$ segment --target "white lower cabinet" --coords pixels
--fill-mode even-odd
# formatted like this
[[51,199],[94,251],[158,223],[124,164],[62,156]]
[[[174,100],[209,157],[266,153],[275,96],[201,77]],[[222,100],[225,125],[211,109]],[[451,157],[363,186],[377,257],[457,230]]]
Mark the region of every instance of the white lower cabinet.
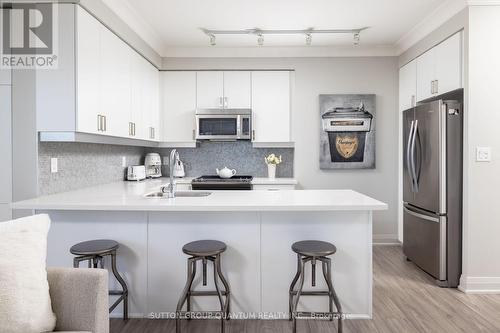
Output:
[[195,145],[195,120],[196,98],[196,72],[192,71],[167,71],[161,73],[161,99],[162,133],[162,140],[170,144],[188,144]]
[[10,207],[10,204],[7,203],[5,204],[0,203],[0,222],[8,221],[12,219],[12,211]]
[[252,141],[255,143],[272,143],[291,142],[290,123],[290,72],[286,71],[254,71],[252,74]]

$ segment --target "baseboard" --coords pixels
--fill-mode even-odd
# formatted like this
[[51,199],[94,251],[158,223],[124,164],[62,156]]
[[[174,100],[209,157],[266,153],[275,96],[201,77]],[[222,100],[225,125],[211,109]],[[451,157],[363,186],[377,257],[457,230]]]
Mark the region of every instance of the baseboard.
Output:
[[373,237],[373,245],[399,245],[401,244],[398,239],[398,235],[396,234],[374,234]]
[[472,294],[500,294],[500,277],[472,277],[462,276],[460,279],[460,283],[458,289],[465,293]]

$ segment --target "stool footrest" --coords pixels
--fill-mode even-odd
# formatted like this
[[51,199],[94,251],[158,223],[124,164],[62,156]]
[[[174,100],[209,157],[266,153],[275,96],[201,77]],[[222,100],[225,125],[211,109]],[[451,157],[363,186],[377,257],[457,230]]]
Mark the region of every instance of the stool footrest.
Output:
[[129,293],[127,292],[126,292],[118,290],[110,290],[109,293],[109,295],[124,295]]
[[[218,291],[192,291],[187,293],[189,294],[187,295],[196,296],[216,296],[220,295],[216,292]],[[225,296],[229,293],[226,291],[221,291],[221,295]]]
[[[300,296],[317,296],[330,295],[330,292],[328,291],[302,291],[300,294]],[[290,291],[290,295],[296,295],[297,293],[297,291]]]

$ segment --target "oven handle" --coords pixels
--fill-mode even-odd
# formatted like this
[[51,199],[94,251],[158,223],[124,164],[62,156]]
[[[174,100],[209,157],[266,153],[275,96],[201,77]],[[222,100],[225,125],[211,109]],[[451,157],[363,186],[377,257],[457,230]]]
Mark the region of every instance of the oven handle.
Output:
[[413,175],[411,164],[410,152],[411,152],[410,148],[412,141],[413,132],[414,128],[414,121],[412,120],[411,122],[409,135],[408,137],[406,153],[406,159],[409,177],[410,179],[412,192],[415,192],[414,180]]

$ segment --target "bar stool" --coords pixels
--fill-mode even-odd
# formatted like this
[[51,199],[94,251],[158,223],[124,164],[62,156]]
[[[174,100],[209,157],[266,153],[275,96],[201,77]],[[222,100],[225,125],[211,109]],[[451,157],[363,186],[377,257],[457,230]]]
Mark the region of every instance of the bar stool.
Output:
[[[299,314],[301,318],[311,318],[312,312],[298,312],[297,308],[300,296],[329,296],[329,312],[316,312],[315,315],[327,315],[332,322],[334,316],[338,316],[338,327],[337,331],[341,333],[343,329],[342,324],[342,311],[340,303],[332,284],[331,271],[331,259],[326,257],[336,253],[336,247],[332,244],[327,242],[314,240],[307,240],[297,242],[292,245],[292,249],[297,255],[297,272],[290,286],[289,293],[289,310],[290,320],[293,320],[293,332],[296,333],[296,320]],[[316,262],[321,261],[323,276],[328,286],[328,290],[316,291],[303,291],[304,280],[305,276],[305,267],[306,263],[311,262],[311,276],[312,287],[316,286]],[[299,288],[295,290],[296,284],[300,277]],[[337,312],[333,312],[333,303],[335,305]]]
[[[181,326],[180,317],[182,313],[190,315],[191,309],[191,297],[196,296],[217,296],[219,300],[221,311],[208,311],[203,313],[210,314],[221,314],[221,332],[224,333],[225,329],[225,323],[224,318],[229,319],[230,303],[230,290],[229,285],[222,273],[221,269],[220,256],[226,249],[226,244],[220,241],[212,240],[199,240],[184,245],[182,251],[187,255],[191,256],[188,260],[188,266],[187,281],[176,308],[176,332],[181,333]],[[202,262],[202,282],[205,287],[207,284],[207,261],[213,262],[214,268],[214,279],[215,291],[193,291],[192,286],[196,273],[197,260]],[[222,282],[225,290],[221,290],[218,283],[218,278]],[[185,302],[187,305],[187,311],[182,311]],[[225,296],[225,301],[222,297]]]
[[114,276],[121,286],[122,290],[110,290],[108,295],[116,295],[120,296],[109,309],[110,314],[122,300],[123,302],[123,319],[128,320],[128,289],[125,282],[118,272],[116,266],[116,251],[119,247],[119,243],[113,240],[108,240],[102,239],[100,240],[94,240],[82,242],[72,246],[70,249],[70,253],[76,256],[73,260],[74,267],[77,268],[80,266],[80,262],[84,261],[88,261],[88,267],[91,268],[98,268],[96,267],[104,268],[104,256],[111,256],[111,269]]

